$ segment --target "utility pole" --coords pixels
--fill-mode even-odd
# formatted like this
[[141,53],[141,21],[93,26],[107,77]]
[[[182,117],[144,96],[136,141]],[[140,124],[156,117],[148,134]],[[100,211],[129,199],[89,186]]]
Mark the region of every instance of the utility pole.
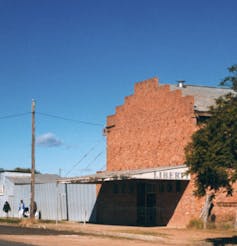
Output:
[[32,100],[32,140],[31,157],[31,193],[30,210],[30,217],[32,220],[35,216],[33,211],[34,211],[35,192],[35,100]]

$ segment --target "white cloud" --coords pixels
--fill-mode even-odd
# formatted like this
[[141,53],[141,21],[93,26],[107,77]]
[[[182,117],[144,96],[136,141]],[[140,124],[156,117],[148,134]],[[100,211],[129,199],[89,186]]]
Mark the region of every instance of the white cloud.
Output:
[[44,134],[43,134],[37,137],[36,142],[37,145],[45,147],[58,147],[62,145],[64,143],[59,139],[52,133],[46,133]]

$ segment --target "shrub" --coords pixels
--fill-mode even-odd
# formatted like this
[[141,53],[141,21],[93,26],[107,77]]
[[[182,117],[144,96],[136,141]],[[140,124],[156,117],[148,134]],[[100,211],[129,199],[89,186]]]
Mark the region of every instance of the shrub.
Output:
[[203,227],[203,223],[201,219],[192,219],[191,221],[190,219],[189,225],[188,223],[187,228],[199,229],[203,229],[204,225]]

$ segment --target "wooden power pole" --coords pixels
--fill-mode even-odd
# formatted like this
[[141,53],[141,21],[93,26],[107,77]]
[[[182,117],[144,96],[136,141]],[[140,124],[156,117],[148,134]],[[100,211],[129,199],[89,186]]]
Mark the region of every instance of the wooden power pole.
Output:
[[34,214],[34,210],[35,192],[35,102],[36,101],[32,100],[32,140],[31,157],[31,193],[30,210],[30,217],[32,220],[35,216]]

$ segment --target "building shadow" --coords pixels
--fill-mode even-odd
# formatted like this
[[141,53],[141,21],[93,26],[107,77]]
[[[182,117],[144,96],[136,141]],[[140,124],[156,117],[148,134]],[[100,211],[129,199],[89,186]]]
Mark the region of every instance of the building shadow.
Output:
[[[45,230],[44,228],[34,228],[17,226],[7,225],[0,225],[0,235],[39,235],[56,235],[54,236],[61,235],[70,235],[74,234],[76,235],[81,234],[75,232],[64,230],[60,231],[49,229]],[[0,245],[2,245],[1,242]]]
[[0,245],[3,246],[33,246],[33,244],[29,244],[17,242],[15,242],[4,240],[0,240]]
[[230,237],[214,238],[210,238],[205,240],[206,242],[211,243],[212,243],[213,246],[218,246],[233,245],[237,245],[237,236],[232,236],[234,237]]
[[96,223],[103,224],[125,225],[130,226],[166,226],[173,215],[176,208],[188,184],[188,181],[172,180],[154,180],[150,181],[146,180],[117,180],[103,183],[98,194],[96,204]]

